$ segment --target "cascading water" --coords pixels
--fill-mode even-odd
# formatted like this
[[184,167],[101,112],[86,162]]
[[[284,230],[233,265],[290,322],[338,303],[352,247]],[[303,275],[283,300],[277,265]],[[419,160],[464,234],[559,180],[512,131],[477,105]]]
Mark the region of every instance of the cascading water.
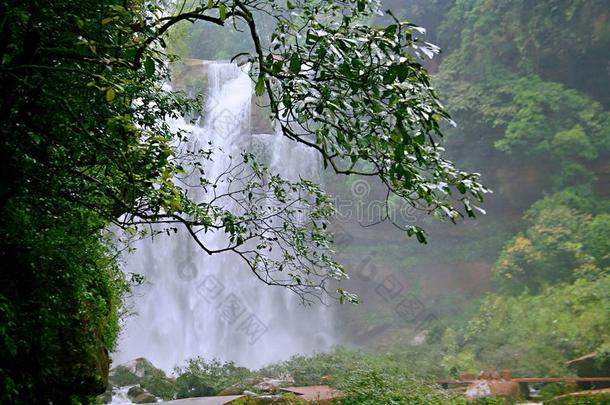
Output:
[[[175,234],[136,242],[136,251],[125,258],[127,272],[145,275],[145,283],[135,289],[131,310],[135,313],[128,317],[113,362],[119,364],[137,357],[145,357],[158,367],[168,370],[192,357],[216,358],[253,368],[300,353],[304,354],[330,349],[336,342],[332,327],[331,311],[322,304],[304,308],[295,294],[283,288],[266,286],[255,277],[241,258],[231,253],[207,256],[183,230]],[[290,141],[279,134],[252,134],[250,128],[252,81],[236,64],[213,63],[208,66],[208,92],[203,126],[192,126],[179,119],[174,124],[192,133],[193,142],[203,146],[209,141],[222,150],[222,154],[215,154],[213,160],[204,162],[206,177],[216,178],[232,164],[229,156],[238,157],[243,150],[255,145],[265,150],[271,171],[291,181],[302,177],[319,181],[319,162],[314,150]],[[205,243],[211,246],[221,246],[227,241],[223,234],[203,236]],[[208,198],[201,191],[193,190],[202,201]],[[220,183],[216,191],[222,192],[226,184]]]

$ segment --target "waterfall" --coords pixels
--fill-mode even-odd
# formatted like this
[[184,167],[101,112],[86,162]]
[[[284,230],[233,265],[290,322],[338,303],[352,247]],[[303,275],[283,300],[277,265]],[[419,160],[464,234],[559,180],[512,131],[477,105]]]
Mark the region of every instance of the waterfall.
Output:
[[[329,349],[337,343],[332,328],[332,314],[329,308],[320,304],[304,308],[297,296],[284,288],[267,286],[258,280],[241,258],[231,253],[207,256],[183,229],[170,236],[161,235],[134,243],[136,250],[124,258],[126,272],[142,274],[146,281],[135,289],[130,305],[134,314],[127,318],[112,362],[119,364],[138,357],[145,357],[158,367],[168,370],[192,357],[199,356],[235,362],[239,365],[254,368],[298,354],[308,354]],[[224,153],[214,155],[213,160],[203,162],[207,178],[214,178],[231,164],[230,156],[239,159],[242,150],[254,147],[264,150],[271,171],[280,173],[284,178],[295,180],[300,176],[314,180],[320,179],[318,158],[314,150],[290,141],[278,133],[251,134],[250,123],[253,90],[251,78],[236,65],[228,63],[213,63],[208,65],[208,91],[202,125],[190,125],[180,119],[171,124],[192,134],[191,142],[204,147],[210,141]],[[212,247],[227,244],[224,234],[203,235],[203,240]],[[208,198],[201,190],[192,190],[192,196],[200,200]],[[226,184],[220,183],[217,190],[222,192]]]

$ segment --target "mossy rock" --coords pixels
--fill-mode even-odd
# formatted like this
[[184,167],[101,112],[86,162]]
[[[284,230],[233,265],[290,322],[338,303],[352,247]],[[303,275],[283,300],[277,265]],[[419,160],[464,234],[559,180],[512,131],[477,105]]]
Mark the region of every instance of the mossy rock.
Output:
[[127,393],[127,396],[131,399],[135,398],[142,394],[146,392],[146,390],[140,386],[134,386],[130,388]]
[[111,369],[109,380],[115,386],[119,386],[138,385],[155,396],[167,400],[175,399],[176,394],[175,380],[167,377],[164,371],[156,368],[151,362],[143,358],[139,358]]
[[133,386],[128,390],[127,395],[131,400],[132,402],[137,404],[140,403],[157,403],[157,397],[140,386]]
[[139,378],[133,374],[130,370],[124,367],[120,366],[116,368],[111,373],[109,377],[110,382],[115,386],[126,386],[130,385],[137,384],[139,380]]
[[135,404],[153,403],[157,403],[157,398],[153,395],[152,394],[147,392],[144,392],[133,399],[132,398],[132,402]]
[[129,362],[119,365],[111,370],[109,374],[109,381],[115,386],[125,386],[137,384],[140,384],[145,377],[153,376],[157,376],[166,378],[165,373],[161,370],[156,368],[151,362],[144,358],[139,358]]

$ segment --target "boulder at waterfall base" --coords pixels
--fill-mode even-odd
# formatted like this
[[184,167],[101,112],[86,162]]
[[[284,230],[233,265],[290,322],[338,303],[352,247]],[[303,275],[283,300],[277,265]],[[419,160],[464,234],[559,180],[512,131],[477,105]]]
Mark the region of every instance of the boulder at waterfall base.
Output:
[[149,361],[144,358],[139,358],[129,362],[119,365],[111,370],[109,376],[109,381],[112,386],[119,387],[124,387],[132,385],[136,385],[144,389],[149,393],[157,397],[167,400],[175,399],[176,393],[175,381],[171,378],[167,377],[164,371],[157,368]]

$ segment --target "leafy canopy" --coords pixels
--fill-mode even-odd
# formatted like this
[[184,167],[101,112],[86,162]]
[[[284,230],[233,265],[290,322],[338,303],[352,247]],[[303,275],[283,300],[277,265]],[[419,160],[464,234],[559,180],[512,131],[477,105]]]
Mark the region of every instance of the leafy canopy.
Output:
[[[333,212],[330,201],[316,184],[303,180],[289,181],[270,171],[249,152],[233,158],[231,166],[217,179],[206,178],[204,162],[220,152],[213,146],[180,150],[172,146],[176,139],[187,145],[188,134],[170,129],[164,119],[194,108],[184,97],[160,87],[166,75],[163,35],[179,22],[200,20],[218,26],[241,23],[247,27],[255,50],[249,57],[257,95],[267,94],[270,112],[281,128],[282,135],[317,150],[325,163],[338,173],[377,176],[388,188],[388,197],[394,194],[421,210],[455,221],[464,213],[472,217],[487,189],[478,182],[478,175],[461,171],[442,155],[440,121],[447,118],[417,57],[435,54],[439,49],[418,39],[418,29],[408,22],[395,20],[387,27],[370,26],[363,22],[380,13],[377,1],[291,1],[284,7],[273,2],[247,1],[210,1],[179,8],[172,13],[159,5],[135,2],[128,8],[115,4],[100,8],[102,26],[110,34],[96,41],[76,23],[77,43],[65,43],[66,48],[77,46],[78,53],[54,68],[64,73],[65,67],[91,78],[81,83],[105,105],[93,115],[105,114],[73,132],[81,134],[78,147],[68,139],[60,145],[77,154],[88,152],[97,156],[65,171],[61,185],[72,183],[76,201],[93,206],[115,224],[134,233],[142,232],[146,223],[163,223],[167,232],[184,226],[206,253],[232,252],[241,256],[264,283],[288,287],[304,297],[328,290],[329,280],[339,280],[347,276],[332,256],[332,237],[326,228]],[[183,182],[195,178],[199,187],[208,192],[221,179],[234,185],[230,194],[218,195],[210,201],[197,200]],[[265,49],[260,37],[255,15],[271,16],[276,27]],[[229,244],[219,250],[205,245],[199,231],[226,233]],[[411,225],[397,224],[420,241],[426,241],[423,229]],[[100,136],[110,146],[108,158],[100,161],[99,146]],[[354,300],[353,296],[338,289],[340,299]],[[239,211],[228,209],[229,201],[238,201]],[[268,218],[277,217],[282,226],[271,226]],[[116,137],[124,144],[112,143]],[[44,60],[52,65],[57,59]]]
[[533,205],[524,215],[525,231],[519,233],[507,243],[501,253],[494,269],[494,274],[500,291],[513,294],[528,291],[532,293],[539,293],[548,285],[565,282],[572,282],[579,278],[593,280],[608,272],[610,263],[607,252],[608,216],[605,212],[594,216],[583,211],[576,193],[584,191],[580,189],[567,189],[562,192],[549,196]]
[[[271,114],[281,127],[281,135],[312,148],[338,173],[375,176],[387,186],[389,192],[426,211],[453,220],[473,213],[486,190],[478,181],[478,175],[461,171],[443,157],[439,127],[446,115],[417,56],[438,51],[418,37],[419,30],[408,22],[396,20],[386,27],[366,25],[366,21],[379,14],[379,2],[370,0],[277,2],[253,0],[183,2],[172,8],[165,1],[57,1],[49,2],[1,0],[0,89],[4,97],[0,102],[0,222],[2,259],[9,265],[0,290],[0,316],[2,320],[2,365],[2,401],[9,402],[27,393],[32,402],[68,402],[72,394],[86,396],[103,388],[108,354],[116,340],[121,298],[127,286],[118,269],[117,252],[108,242],[106,230],[112,225],[125,231],[122,239],[185,229],[208,255],[229,251],[240,256],[263,282],[290,288],[307,300],[330,289],[330,281],[346,278],[345,270],[335,261],[328,225],[334,211],[330,200],[316,183],[302,179],[288,180],[267,168],[249,150],[233,158],[225,173],[214,179],[206,171],[206,162],[222,153],[215,144],[196,146],[188,132],[171,127],[169,121],[201,111],[201,100],[163,87],[169,80],[166,36],[179,22],[198,21],[220,27],[238,24],[246,28],[254,50],[248,57],[257,95],[267,94]],[[225,235],[228,243],[222,248],[209,247],[199,236],[205,232]],[[214,185],[221,180],[232,184],[231,193],[213,195]],[[408,233],[425,242],[423,229],[398,223]],[[354,296],[338,289],[340,299],[356,300]],[[71,353],[65,364],[56,361],[62,353]],[[213,199],[197,198],[205,193]]]

